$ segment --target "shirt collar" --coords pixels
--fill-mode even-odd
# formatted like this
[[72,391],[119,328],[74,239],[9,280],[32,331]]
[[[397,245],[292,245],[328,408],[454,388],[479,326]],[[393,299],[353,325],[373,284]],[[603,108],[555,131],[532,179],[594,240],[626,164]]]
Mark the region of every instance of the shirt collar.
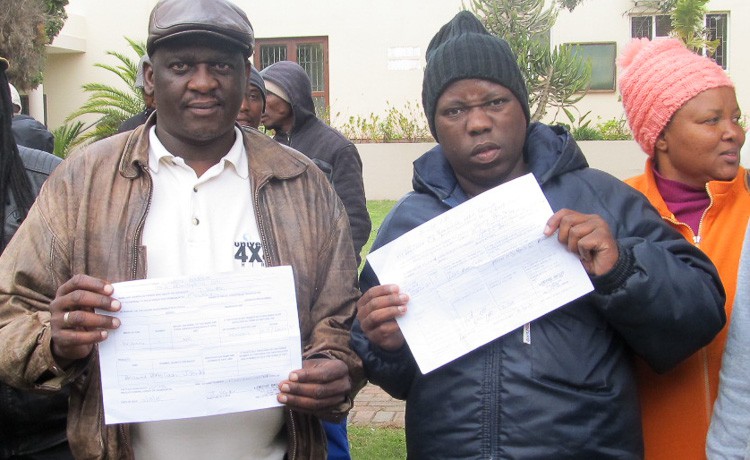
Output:
[[[249,174],[247,158],[243,140],[243,135],[240,129],[234,126],[235,138],[234,144],[221,160],[232,165],[237,175],[243,179],[248,178]],[[152,126],[149,132],[149,168],[154,174],[158,174],[159,168],[162,161],[166,159],[173,159],[177,156],[168,151],[158,138],[155,131],[156,126]]]

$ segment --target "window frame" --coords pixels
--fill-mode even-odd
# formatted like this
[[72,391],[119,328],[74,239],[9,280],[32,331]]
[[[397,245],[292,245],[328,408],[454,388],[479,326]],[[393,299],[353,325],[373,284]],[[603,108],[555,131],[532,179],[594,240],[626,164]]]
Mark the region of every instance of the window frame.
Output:
[[594,80],[594,67],[592,63],[592,74],[589,88],[587,90],[588,93],[611,93],[616,91],[617,77],[616,61],[617,55],[617,42],[613,41],[594,41],[590,42],[567,42],[564,46],[572,48],[576,47],[595,46],[610,46],[612,50],[611,55],[611,63],[607,63],[607,66],[610,67],[611,82],[607,84],[607,88],[596,88],[590,87]]
[[[669,37],[669,35],[656,35],[657,29],[657,17],[669,17],[668,15],[660,14],[635,14],[630,16],[630,39],[644,37],[653,40],[663,39]],[[728,61],[729,61],[728,45],[729,37],[729,23],[730,15],[728,11],[709,11],[704,15],[703,22],[704,26],[708,31],[709,27],[708,20],[714,20],[719,17],[723,18],[724,24],[724,33],[720,38],[720,44],[718,48],[721,50],[721,62],[718,62],[705,48],[701,51],[701,55],[709,57],[714,60],[725,70],[729,69]],[[635,36],[633,28],[634,26],[633,22],[634,18],[651,18],[651,27],[648,35]]]
[[259,71],[262,70],[261,63],[261,47],[266,46],[287,46],[286,59],[293,62],[298,63],[298,49],[300,45],[321,44],[323,53],[323,83],[324,87],[322,91],[312,91],[313,99],[322,97],[325,105],[324,110],[330,107],[329,63],[329,55],[328,36],[304,36],[301,37],[256,38],[253,56],[253,64]]
[[703,55],[707,56],[716,61],[724,70],[728,70],[729,66],[728,63],[729,59],[728,52],[729,28],[729,12],[718,11],[716,12],[707,12],[704,19],[704,23],[707,30],[711,30],[708,23],[709,19],[720,17],[723,19],[724,25],[723,36],[717,38],[720,38],[720,43],[716,50],[721,54],[721,62],[715,59],[714,56],[704,49],[703,51]]

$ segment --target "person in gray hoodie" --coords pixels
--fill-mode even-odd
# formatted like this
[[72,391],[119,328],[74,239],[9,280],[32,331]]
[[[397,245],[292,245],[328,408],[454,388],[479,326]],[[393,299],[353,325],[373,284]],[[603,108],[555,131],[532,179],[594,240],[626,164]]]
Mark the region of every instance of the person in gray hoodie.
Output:
[[261,121],[265,128],[275,130],[274,139],[301,152],[311,159],[325,173],[345,207],[349,220],[357,262],[360,262],[360,251],[369,238],[371,227],[371,221],[367,210],[362,173],[362,162],[356,147],[338,131],[326,124],[316,116],[312,95],[311,81],[303,68],[296,63],[289,61],[281,61],[264,68],[260,73],[266,85],[266,106]]
[[747,356],[747,352],[750,348],[750,226],[747,227],[740,260],[736,291],[726,346],[723,354],[718,397],[715,403],[707,440],[706,454],[708,459],[750,459],[750,361]]

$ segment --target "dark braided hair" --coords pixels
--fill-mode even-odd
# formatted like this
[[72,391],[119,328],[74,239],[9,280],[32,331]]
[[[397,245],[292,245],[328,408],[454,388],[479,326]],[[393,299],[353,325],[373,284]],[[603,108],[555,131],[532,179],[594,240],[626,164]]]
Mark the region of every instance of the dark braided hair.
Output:
[[15,201],[21,221],[26,217],[34,199],[33,191],[11,129],[13,109],[8,80],[6,75],[7,61],[0,59],[0,173],[0,216],[4,217],[0,227],[0,253],[4,252],[9,235],[5,235],[5,216],[6,208],[10,203],[11,193]]

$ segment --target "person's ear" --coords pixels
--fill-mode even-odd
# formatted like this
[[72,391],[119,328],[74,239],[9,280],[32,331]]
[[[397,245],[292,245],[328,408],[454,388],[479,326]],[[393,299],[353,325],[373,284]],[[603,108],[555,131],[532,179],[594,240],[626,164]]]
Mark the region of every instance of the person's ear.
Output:
[[657,138],[654,147],[654,151],[657,152],[666,152],[668,149],[668,144],[666,140],[664,132],[662,132]]
[[153,82],[154,76],[153,67],[150,62],[144,62],[144,71],[143,75],[144,81],[144,87],[143,89],[145,94],[152,97],[154,96],[154,80]]

